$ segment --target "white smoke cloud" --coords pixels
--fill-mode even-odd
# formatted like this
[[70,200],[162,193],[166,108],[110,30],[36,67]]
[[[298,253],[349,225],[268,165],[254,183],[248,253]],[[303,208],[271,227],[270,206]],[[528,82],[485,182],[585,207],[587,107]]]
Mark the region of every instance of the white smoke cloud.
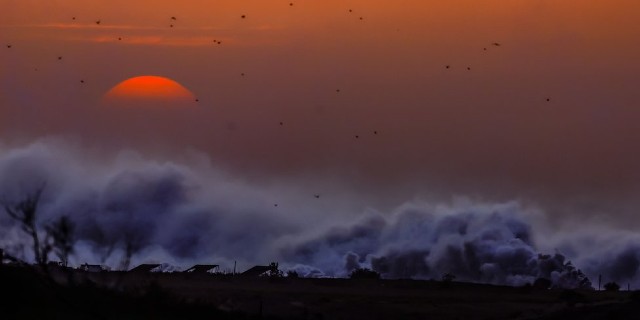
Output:
[[[236,260],[241,268],[275,261],[306,276],[347,276],[354,268],[370,267],[388,278],[438,278],[445,273],[455,274],[459,280],[518,285],[533,281],[540,277],[551,279],[558,286],[577,287],[583,279],[577,269],[581,269],[593,280],[599,273],[609,280],[638,283],[637,274],[640,267],[640,237],[597,227],[572,230],[555,230],[555,234],[547,233],[554,228],[536,228],[544,225],[544,215],[538,210],[525,207],[517,201],[501,203],[484,203],[461,198],[444,204],[410,201],[387,213],[372,209],[348,213],[354,206],[345,205],[351,195],[347,193],[318,205],[309,205],[313,198],[302,185],[304,181],[270,181],[263,183],[250,183],[216,168],[205,156],[195,153],[177,160],[150,159],[134,151],[123,151],[111,155],[58,139],[44,139],[25,145],[0,148],[0,199],[6,203],[14,203],[46,182],[39,215],[40,226],[64,214],[77,224],[77,244],[72,263],[104,263],[118,269],[127,242],[135,247],[131,265],[144,262],[168,263],[184,267],[192,263],[219,263],[230,268]],[[0,246],[17,256],[30,260],[29,241],[4,212],[0,217]],[[540,248],[558,247],[559,252],[541,252]]]

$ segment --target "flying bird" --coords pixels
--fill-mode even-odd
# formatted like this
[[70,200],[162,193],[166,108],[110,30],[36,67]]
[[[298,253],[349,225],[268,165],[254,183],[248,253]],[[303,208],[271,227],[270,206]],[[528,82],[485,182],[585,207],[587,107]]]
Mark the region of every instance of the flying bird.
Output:
[[173,28],[175,26],[172,24],[170,24],[170,28]]
[[339,93],[340,91],[340,89],[336,89],[336,92]]
[[283,122],[279,122],[279,125],[282,126],[283,126]]
[[177,20],[178,19],[174,16],[173,16],[169,19],[173,20]]
[[315,199],[316,198],[320,198],[320,195],[318,194],[314,194]]
[[376,135],[378,134],[378,131],[373,131],[373,134]]
[[8,44],[7,47],[8,48],[12,48],[12,45]]
[[58,60],[62,60],[62,56],[58,56]]
[[246,18],[246,15],[241,15],[241,18],[244,19]]
[[76,20],[76,19],[75,15],[73,18],[72,16],[72,20]]
[[450,65],[446,65],[445,67],[446,69],[450,69]]
[[95,22],[98,26],[101,22],[101,20],[98,20]]
[[359,137],[359,135],[355,135],[355,138],[358,139]]
[[293,6],[294,4],[293,3],[289,3],[289,6]]
[[471,70],[471,67],[467,67],[467,70]]
[[84,83],[85,81],[84,80],[80,80],[80,83]]
[[119,42],[121,40],[123,39],[120,37],[118,37]]
[[501,44],[496,42],[495,42],[491,45],[497,46],[501,46]]
[[550,100],[550,98],[546,98],[546,101],[549,102]]
[[195,102],[199,102],[199,98],[198,100],[196,97]]

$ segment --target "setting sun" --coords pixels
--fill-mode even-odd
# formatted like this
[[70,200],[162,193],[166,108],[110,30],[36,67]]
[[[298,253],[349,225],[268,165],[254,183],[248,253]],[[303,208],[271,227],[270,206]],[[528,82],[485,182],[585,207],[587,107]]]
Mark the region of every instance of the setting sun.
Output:
[[172,105],[176,103],[181,103],[195,101],[193,93],[177,82],[168,78],[159,76],[151,76],[150,75],[133,77],[121,82],[109,90],[104,97],[107,102],[122,103],[159,103]]

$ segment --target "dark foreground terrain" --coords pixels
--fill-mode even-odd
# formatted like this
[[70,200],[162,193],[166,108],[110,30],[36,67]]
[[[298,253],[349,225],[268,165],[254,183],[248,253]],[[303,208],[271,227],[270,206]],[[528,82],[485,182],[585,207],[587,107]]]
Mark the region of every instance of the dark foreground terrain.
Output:
[[396,280],[304,279],[282,278],[247,278],[224,276],[177,274],[141,274],[117,272],[90,273],[74,270],[52,270],[49,277],[30,267],[16,267],[0,266],[0,285],[2,296],[0,303],[0,319],[316,319],[640,319],[640,292],[608,292],[547,290],[528,287],[517,288],[452,282],[448,284],[435,281]]

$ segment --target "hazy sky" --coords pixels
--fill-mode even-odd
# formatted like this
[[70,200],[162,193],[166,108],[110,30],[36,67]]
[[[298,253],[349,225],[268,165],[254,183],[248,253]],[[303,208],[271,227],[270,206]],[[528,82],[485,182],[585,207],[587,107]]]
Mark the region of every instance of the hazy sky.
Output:
[[[7,144],[48,135],[67,135],[97,149],[127,147],[176,155],[190,148],[207,153],[215,164],[254,180],[261,177],[294,178],[312,185],[321,177],[361,188],[366,193],[399,198],[456,194],[507,199],[529,196],[540,199],[572,197],[582,199],[586,209],[601,210],[599,200],[613,199],[626,209],[640,185],[640,125],[640,90],[640,29],[637,18],[640,2],[633,0],[402,0],[398,1],[356,0],[150,1],[0,0],[0,117],[2,140]],[[192,91],[200,102],[180,109],[118,109],[103,105],[102,96],[119,82],[139,74],[169,77]]]

